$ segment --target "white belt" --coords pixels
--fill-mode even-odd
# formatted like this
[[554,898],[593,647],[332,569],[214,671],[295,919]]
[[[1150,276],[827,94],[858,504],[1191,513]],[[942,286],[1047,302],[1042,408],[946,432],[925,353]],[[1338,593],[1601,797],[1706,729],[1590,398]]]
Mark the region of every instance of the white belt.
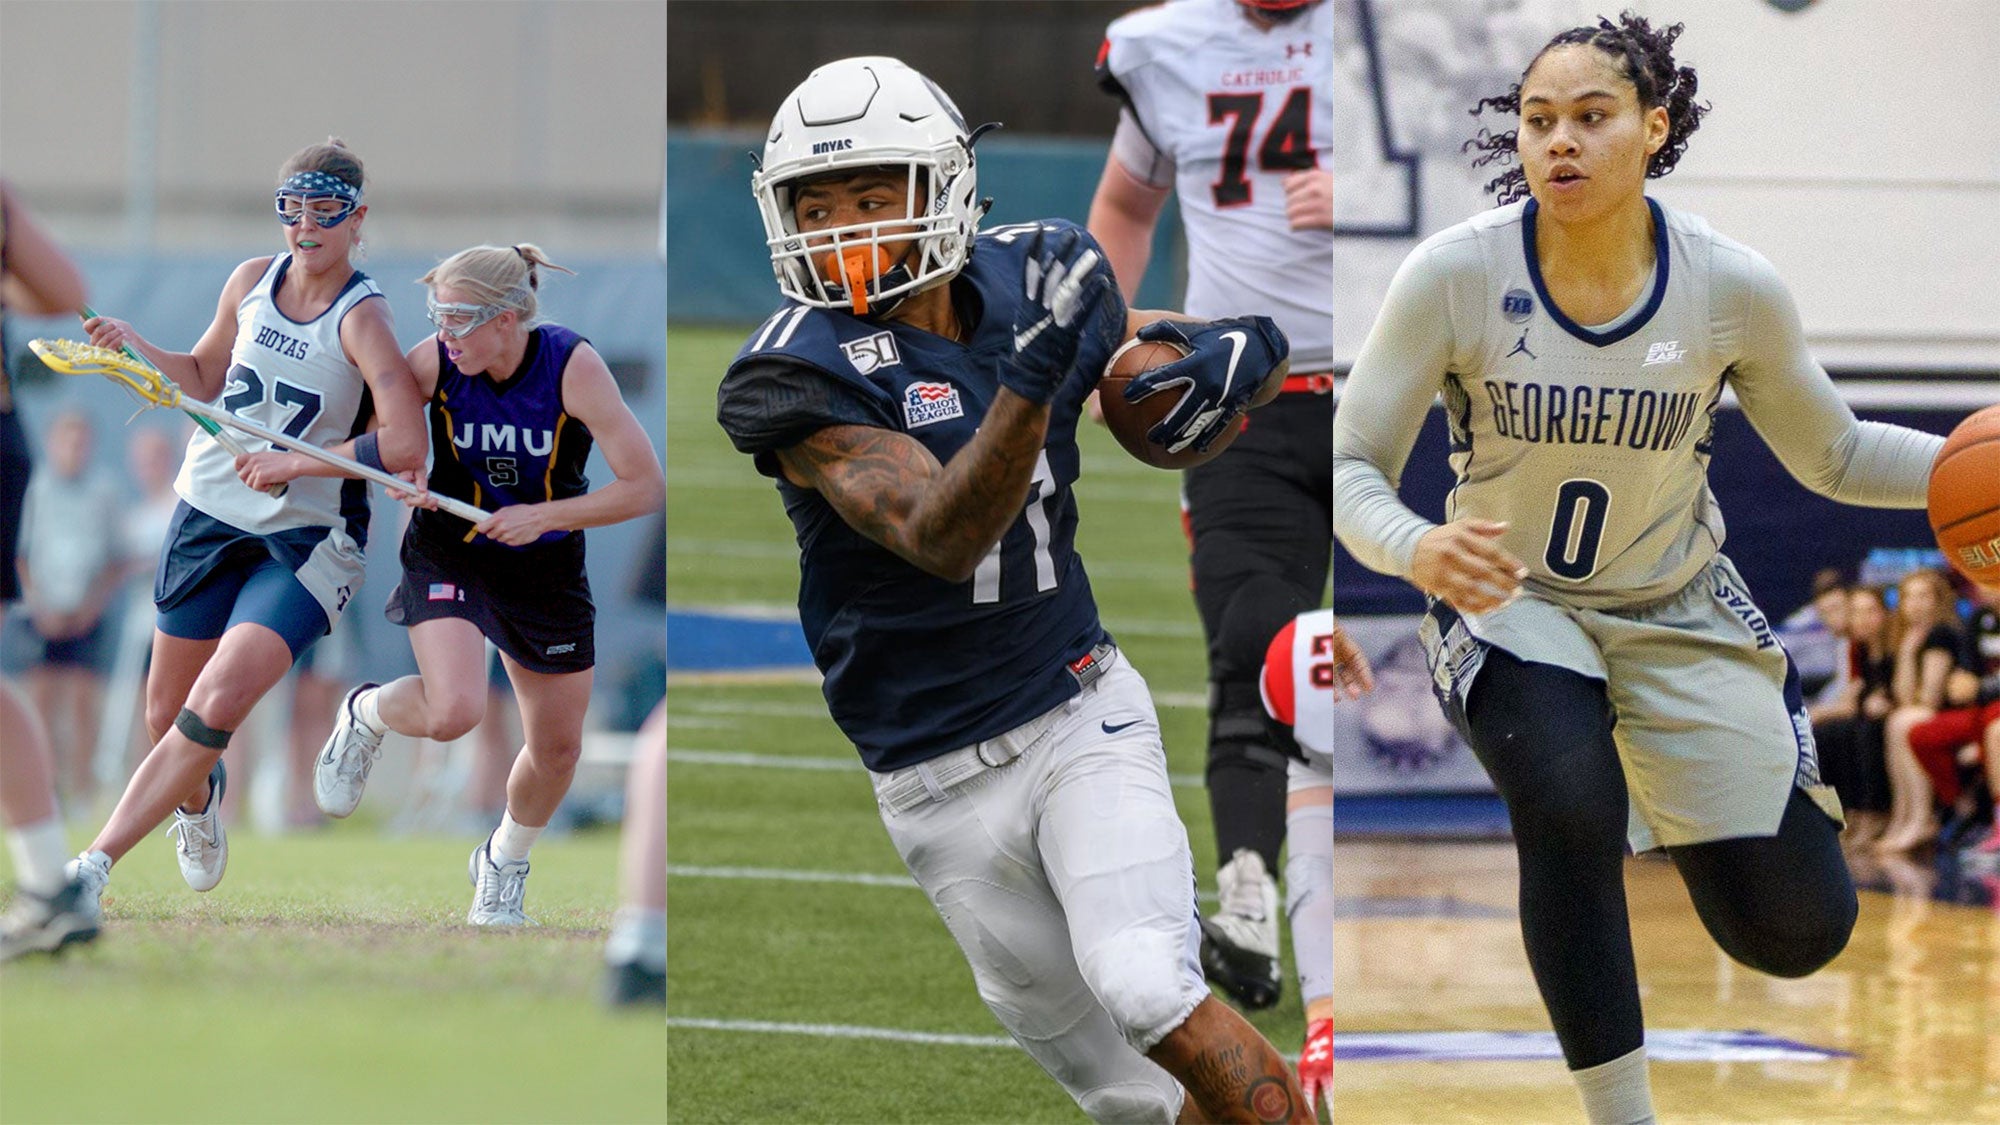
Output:
[[986,772],[1005,767],[1051,737],[1057,721],[1080,705],[1084,693],[1091,690],[1116,653],[1108,644],[1078,665],[1087,665],[1087,671],[1078,677],[1083,687],[1077,696],[1029,721],[999,735],[881,776],[875,788],[879,806],[887,813],[900,813],[928,802],[945,800],[952,789]]

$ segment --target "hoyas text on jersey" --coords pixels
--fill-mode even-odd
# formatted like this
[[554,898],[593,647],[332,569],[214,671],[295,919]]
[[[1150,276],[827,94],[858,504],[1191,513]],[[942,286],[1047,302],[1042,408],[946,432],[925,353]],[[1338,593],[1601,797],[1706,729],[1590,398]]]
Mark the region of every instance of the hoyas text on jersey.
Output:
[[296,339],[267,326],[258,326],[255,336],[255,344],[268,348],[286,357],[296,360],[305,360],[308,356],[309,346],[306,341]]

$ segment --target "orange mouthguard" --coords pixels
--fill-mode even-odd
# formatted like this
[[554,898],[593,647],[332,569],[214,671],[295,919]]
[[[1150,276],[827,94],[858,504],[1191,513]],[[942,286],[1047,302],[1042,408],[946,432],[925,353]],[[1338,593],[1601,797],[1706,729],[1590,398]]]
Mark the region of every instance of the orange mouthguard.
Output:
[[[867,282],[891,269],[895,262],[888,252],[878,247],[852,247],[840,253],[838,259],[832,250],[820,256],[820,267],[825,278],[845,287],[850,298],[851,310],[854,315],[863,315],[868,311]],[[869,266],[872,248],[873,269]]]

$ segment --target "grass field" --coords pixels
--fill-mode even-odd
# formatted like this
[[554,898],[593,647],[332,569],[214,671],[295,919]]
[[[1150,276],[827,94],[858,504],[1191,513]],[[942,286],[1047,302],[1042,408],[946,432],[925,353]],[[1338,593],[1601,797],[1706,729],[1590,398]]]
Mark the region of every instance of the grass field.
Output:
[[232,830],[229,874],[216,890],[200,896],[181,883],[169,842],[156,834],[118,865],[106,895],[107,929],[99,942],[56,959],[32,958],[0,968],[0,1122],[656,1122],[666,1117],[665,1028],[657,1014],[613,1015],[597,1004],[602,945],[615,899],[616,836],[611,831],[543,840],[534,852],[526,906],[540,927],[517,933],[475,932],[462,921],[472,894],[465,873],[471,838],[385,838],[365,822],[310,836],[263,837]]
[[[859,760],[828,717],[816,683],[687,678],[670,683],[669,953],[670,1113],[674,1121],[1013,1122],[1081,1120],[1068,1096],[1011,1043],[979,1001],[963,957],[888,843]],[[1153,688],[1203,886],[1212,888],[1213,840],[1200,773],[1205,741],[1205,668],[1178,517],[1177,475],[1146,468],[1122,453],[1102,430],[1088,428],[1083,443],[1078,543],[1108,626]],[[676,606],[790,608],[797,594],[797,550],[773,486],[732,449],[714,421],[714,386],[746,334],[740,330],[674,328],[669,337],[668,591]],[[1253,1020],[1282,1050],[1295,1054],[1304,1030],[1292,977],[1283,1004]]]

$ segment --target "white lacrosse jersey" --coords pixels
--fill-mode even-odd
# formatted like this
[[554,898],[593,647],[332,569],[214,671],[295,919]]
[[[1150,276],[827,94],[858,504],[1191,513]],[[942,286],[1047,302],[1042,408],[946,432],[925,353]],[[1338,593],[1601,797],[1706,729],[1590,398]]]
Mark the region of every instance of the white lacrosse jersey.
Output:
[[[341,320],[362,301],[383,296],[373,281],[357,270],[327,311],[308,322],[296,322],[279,310],[273,298],[291,262],[289,254],[276,256],[237,308],[237,329],[226,383],[216,405],[252,421],[322,447],[342,442],[365,429],[366,385],[360,370],[346,358],[339,336]],[[365,527],[368,499],[364,481],[325,477],[301,477],[290,482],[285,494],[277,499],[245,485],[236,474],[233,455],[198,428],[190,440],[175,490],[193,507],[225,523],[257,535],[303,526],[340,527],[358,542]],[[232,431],[253,454],[275,448],[269,443],[240,431]]]
[[1318,4],[1290,22],[1263,29],[1252,23],[1235,0],[1175,0],[1126,15],[1111,24],[1097,64],[1100,82],[1122,98],[1158,154],[1171,164],[1189,249],[1184,312],[1204,319],[1255,313],[1271,316],[1291,341],[1291,370],[1303,373],[1331,368],[1332,232],[1319,230],[1294,231],[1286,220],[1283,180],[1295,170],[1331,168],[1333,3]]
[[1336,533],[1361,562],[1388,573],[1407,574],[1417,539],[1434,526],[1401,504],[1392,490],[1426,414],[1442,394],[1456,483],[1447,501],[1446,519],[1477,517],[1509,523],[1499,542],[1528,568],[1527,587],[1561,604],[1601,610],[1630,606],[1671,596],[1702,572],[1724,543],[1724,521],[1706,482],[1714,414],[1727,386],[1781,463],[1805,486],[1834,500],[1867,506],[1921,508],[1939,437],[1900,427],[1859,421],[1806,350],[1797,309],[1769,261],[1694,217],[1650,201],[1656,266],[1630,308],[1605,325],[1577,325],[1549,300],[1534,250],[1537,208],[1531,200],[1491,210],[1427,240],[1404,262],[1350,376],[1335,421]]
[[1302,613],[1280,630],[1269,646],[1260,680],[1260,690],[1267,713],[1280,723],[1290,727],[1299,746],[1311,757],[1329,760],[1332,753],[1336,678],[1333,646],[1334,610],[1326,608]]

